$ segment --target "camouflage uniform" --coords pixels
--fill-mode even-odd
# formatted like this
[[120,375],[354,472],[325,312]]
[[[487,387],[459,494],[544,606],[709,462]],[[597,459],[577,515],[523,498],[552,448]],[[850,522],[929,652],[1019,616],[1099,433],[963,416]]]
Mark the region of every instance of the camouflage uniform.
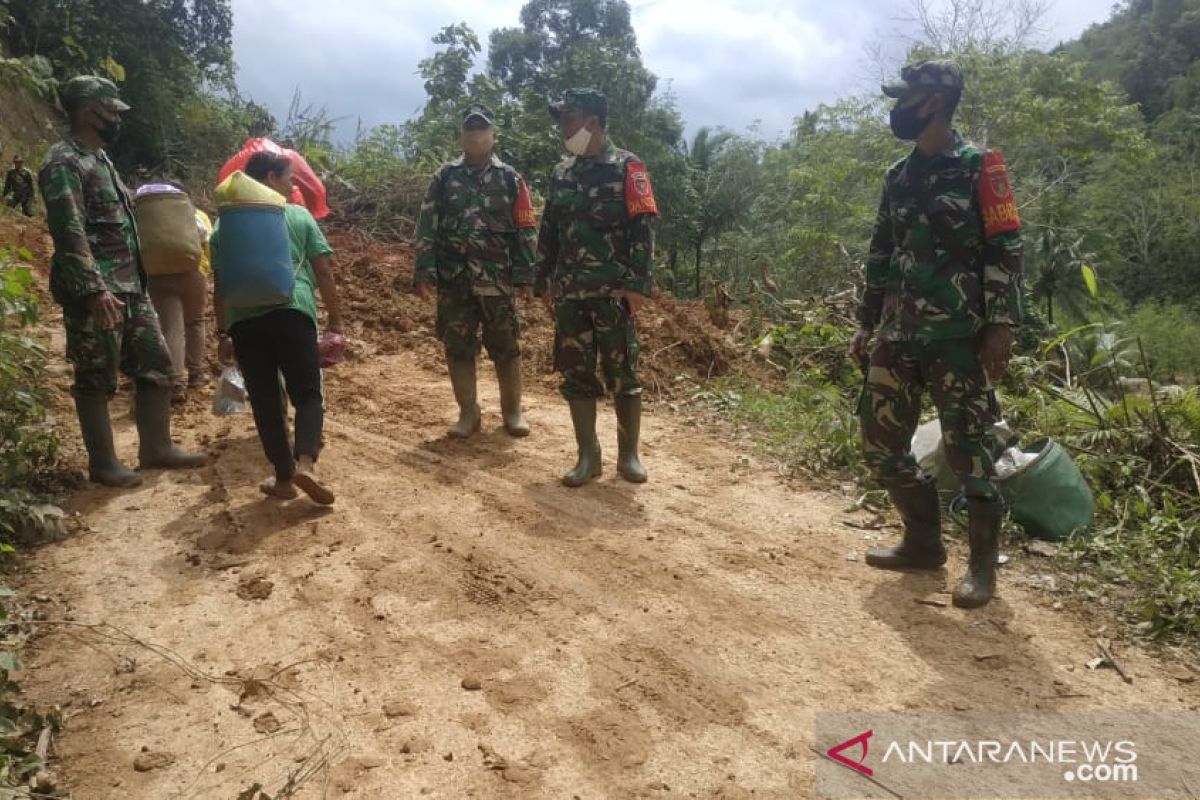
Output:
[[11,194],[11,198],[8,202],[9,207],[20,206],[25,216],[32,216],[33,212],[32,205],[34,194],[34,176],[30,171],[22,166],[15,166],[7,172],[2,192],[0,192],[0,196],[7,197]]
[[[50,286],[53,297],[63,308],[68,357],[75,369],[74,393],[113,395],[117,386],[119,370],[143,383],[170,387],[172,369],[168,350],[151,303],[147,297],[130,194],[104,151],[90,151],[78,140],[72,139],[53,145],[39,172],[38,181],[55,249],[51,264]],[[124,303],[122,326],[114,330],[104,331],[96,324],[86,302],[89,296],[107,290]]]
[[[598,158],[571,157],[558,164],[551,178],[538,242],[535,293],[551,292],[556,301],[555,366],[563,375],[562,393],[568,400],[603,397],[606,385],[616,396],[633,396],[642,392],[636,373],[638,342],[635,321],[624,303],[615,296],[622,290],[649,296],[652,290],[651,268],[654,248],[654,217],[658,214],[645,166],[638,157],[611,144]],[[595,375],[597,358],[604,372],[603,385]]]
[[[859,409],[867,461],[884,484],[901,487],[914,485],[923,479],[909,446],[919,419],[923,391],[929,389],[941,420],[947,457],[969,498],[997,498],[990,431],[999,414],[994,395],[977,353],[977,336],[986,324],[1019,325],[1021,318],[1022,240],[1010,194],[1011,219],[998,219],[996,206],[980,207],[980,182],[991,180],[984,153],[955,133],[952,147],[929,158],[916,150],[887,170],[866,268],[866,289],[857,315],[859,323],[878,332]],[[906,90],[943,80],[962,82],[956,68],[915,70],[905,67]]]
[[526,183],[516,170],[496,157],[479,169],[468,165],[462,157],[441,167],[434,176],[424,198],[418,223],[414,280],[438,286],[437,335],[445,345],[448,359],[474,360],[480,349],[479,329],[490,357],[498,366],[519,357],[519,318],[513,296],[513,287],[532,285],[536,222]]

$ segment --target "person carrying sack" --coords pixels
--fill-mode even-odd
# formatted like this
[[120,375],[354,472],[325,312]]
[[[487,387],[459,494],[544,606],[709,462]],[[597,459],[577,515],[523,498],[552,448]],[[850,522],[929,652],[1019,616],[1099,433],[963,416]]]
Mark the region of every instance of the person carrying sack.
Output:
[[173,401],[180,402],[186,399],[187,390],[205,385],[208,379],[205,363],[205,310],[207,299],[207,282],[205,270],[211,225],[204,214],[197,210],[182,184],[172,181],[144,185],[138,189],[135,198],[135,212],[142,244],[143,261],[147,272],[149,293],[170,351],[172,363]]
[[[276,475],[260,484],[262,493],[282,499],[296,498],[300,489],[318,504],[331,505],[335,494],[317,475],[316,464],[321,449],[324,416],[315,289],[319,291],[328,315],[328,331],[341,334],[341,318],[332,259],[333,252],[311,213],[302,206],[285,204],[292,189],[292,164],[286,155],[259,151],[247,161],[244,174],[234,173],[230,187],[218,187],[219,204],[225,188],[231,196],[238,193],[237,183],[248,177],[274,191],[245,203],[229,197],[222,204],[210,245],[215,281],[215,304],[221,361],[228,364],[235,357],[243,375],[260,441]],[[286,410],[278,383],[280,373],[295,410],[295,445],[290,440]]]

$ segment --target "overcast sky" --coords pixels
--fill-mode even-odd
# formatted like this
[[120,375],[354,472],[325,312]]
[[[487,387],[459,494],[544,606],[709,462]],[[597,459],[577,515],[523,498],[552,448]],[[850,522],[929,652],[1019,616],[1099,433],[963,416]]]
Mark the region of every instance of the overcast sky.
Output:
[[[902,54],[900,17],[908,6],[906,0],[632,0],[633,20],[646,66],[674,91],[689,129],[718,124],[740,131],[760,120],[762,133],[770,137],[787,132],[800,112],[878,83],[867,51],[878,42]],[[325,107],[332,116],[343,118],[341,134],[351,136],[359,118],[366,125],[404,121],[418,111],[425,100],[416,64],[436,49],[429,39],[443,26],[465,20],[485,42],[492,28],[517,26],[522,0],[233,0],[235,57],[239,66],[238,81],[243,93],[268,106],[282,121],[295,89],[300,89],[306,102]],[[1111,6],[1109,0],[1055,0],[1044,21],[1043,43],[1047,46],[1076,37],[1089,25],[1108,18]]]

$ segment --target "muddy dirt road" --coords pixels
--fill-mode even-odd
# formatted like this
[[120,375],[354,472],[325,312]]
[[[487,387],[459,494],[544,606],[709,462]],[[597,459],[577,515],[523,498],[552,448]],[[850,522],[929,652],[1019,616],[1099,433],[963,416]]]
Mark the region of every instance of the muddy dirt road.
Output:
[[[789,489],[729,439],[660,406],[647,415],[644,456],[652,481],[638,488],[614,477],[612,412],[601,414],[607,472],[597,483],[573,492],[556,483],[574,453],[566,404],[536,383],[527,404],[535,435],[519,442],[501,433],[495,387],[482,380],[485,432],[465,444],[440,438],[452,416],[450,390],[430,356],[409,350],[352,362],[328,373],[331,410],[324,467],[340,492],[335,509],[266,500],[254,488],[267,471],[248,416],[215,419],[197,399],[178,426],[181,439],[215,453],[214,465],[194,473],[150,473],[144,487],[125,493],[89,487],[71,501],[89,529],[40,551],[23,591],[48,596],[46,616],[73,621],[39,639],[28,654],[32,700],[63,705],[68,722],[54,749],[77,798],[234,798],[257,782],[271,795],[292,784],[297,798],[443,798],[808,797],[813,792],[812,722],[817,711],[848,709],[1186,709],[1200,705],[1200,691],[1134,648],[1121,651],[1132,687],[1110,670],[1086,670],[1096,646],[1084,622],[1008,582],[991,608],[973,614],[913,601],[941,600],[963,566],[960,552],[945,576],[899,576],[871,571],[860,556],[879,536],[847,527],[843,496]],[[120,448],[132,458],[135,438],[126,414],[119,410]]]

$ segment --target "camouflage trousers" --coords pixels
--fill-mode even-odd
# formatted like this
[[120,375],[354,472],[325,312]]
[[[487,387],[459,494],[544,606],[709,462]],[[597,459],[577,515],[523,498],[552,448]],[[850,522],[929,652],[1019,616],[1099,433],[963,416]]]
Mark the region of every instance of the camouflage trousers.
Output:
[[103,330],[83,302],[70,303],[63,307],[67,357],[74,367],[73,394],[113,396],[118,386],[118,371],[125,374],[139,383],[160,386],[171,386],[172,366],[168,348],[151,302],[145,294],[121,294],[116,296],[124,305],[121,324],[114,330]]
[[482,328],[482,342],[494,364],[504,364],[520,355],[519,342],[520,320],[514,299],[509,296],[482,296],[473,294],[469,286],[440,286],[438,290],[436,333],[444,345],[449,360],[475,360],[480,350],[480,332]]
[[861,423],[865,458],[878,480],[888,486],[909,487],[924,478],[910,447],[922,411],[922,396],[927,388],[939,415],[946,457],[968,497],[990,499],[999,496],[993,481],[996,446],[991,430],[999,418],[999,409],[978,355],[974,338],[927,341],[880,342],[874,349],[858,410]]
[[[604,396],[606,386],[615,396],[633,396],[641,393],[641,386],[635,374],[639,351],[635,320],[622,303],[611,297],[558,300],[555,306],[556,331],[555,342],[555,367],[563,376],[561,392],[567,400],[599,398]],[[603,384],[596,376],[597,359],[600,363],[604,378]]]

